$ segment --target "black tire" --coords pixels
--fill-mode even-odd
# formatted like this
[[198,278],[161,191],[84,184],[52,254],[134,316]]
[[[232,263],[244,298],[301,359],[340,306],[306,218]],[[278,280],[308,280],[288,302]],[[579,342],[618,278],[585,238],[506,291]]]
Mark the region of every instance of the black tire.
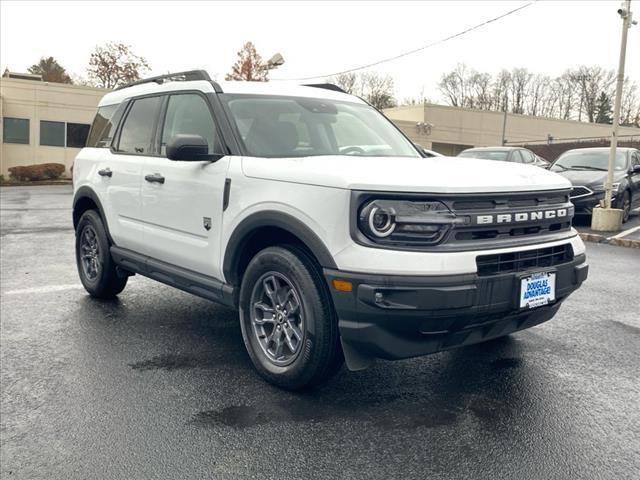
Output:
[[[269,382],[284,389],[297,390],[314,387],[324,382],[337,373],[344,361],[338,333],[338,323],[331,297],[319,266],[306,252],[294,246],[279,246],[264,249],[251,260],[243,277],[240,293],[240,319],[243,339],[249,355],[258,373]],[[289,352],[291,358],[277,357],[270,352],[268,338],[273,336],[276,328],[275,310],[268,314],[269,321],[263,321],[262,326],[253,321],[258,310],[265,316],[264,308],[256,310],[256,299],[263,298],[268,306],[271,299],[264,284],[276,275],[286,296],[298,297],[300,305],[298,310],[292,302],[275,300],[280,303],[278,312],[287,314],[286,307],[301,313],[302,317],[297,316],[293,321],[300,321],[296,324],[303,333],[296,355],[286,342],[292,336],[291,323],[286,336],[287,325],[282,323],[282,333],[285,337],[284,353]],[[284,315],[286,324],[291,317]]]
[[630,192],[626,189],[623,194],[619,208],[623,210],[623,215],[622,222],[625,223],[629,220],[631,208],[631,201]]
[[[100,215],[94,210],[88,210],[81,217],[76,228],[76,261],[80,279],[84,287],[91,296],[98,298],[113,298],[125,288],[128,278],[127,276],[119,276],[116,270],[116,266],[110,254],[110,244]],[[91,265],[87,266],[88,261]]]

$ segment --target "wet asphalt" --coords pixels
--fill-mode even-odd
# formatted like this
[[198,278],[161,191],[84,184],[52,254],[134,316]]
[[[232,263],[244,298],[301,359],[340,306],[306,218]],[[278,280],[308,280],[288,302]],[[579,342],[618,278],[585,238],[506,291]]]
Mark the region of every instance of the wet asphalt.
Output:
[[0,477],[10,479],[258,478],[263,479],[305,478],[526,479],[638,479],[640,475],[640,250],[589,243],[590,278],[550,322],[501,340],[401,362],[380,362],[362,373],[343,370],[330,383],[310,393],[287,393],[263,382],[253,371],[243,346],[235,312],[138,276],[134,277],[116,302],[93,301],[79,285],[75,269],[70,214],[71,188],[63,187],[9,187],[1,188]]

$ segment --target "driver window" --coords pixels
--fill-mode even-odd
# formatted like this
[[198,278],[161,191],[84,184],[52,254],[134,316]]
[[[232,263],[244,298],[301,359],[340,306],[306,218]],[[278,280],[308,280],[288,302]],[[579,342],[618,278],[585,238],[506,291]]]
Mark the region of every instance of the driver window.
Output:
[[220,147],[215,125],[210,111],[205,99],[201,96],[197,94],[176,94],[170,96],[167,107],[163,129],[161,145],[161,155],[166,157],[166,146],[176,134],[192,134],[199,135],[205,139],[208,143],[209,155],[222,151]]

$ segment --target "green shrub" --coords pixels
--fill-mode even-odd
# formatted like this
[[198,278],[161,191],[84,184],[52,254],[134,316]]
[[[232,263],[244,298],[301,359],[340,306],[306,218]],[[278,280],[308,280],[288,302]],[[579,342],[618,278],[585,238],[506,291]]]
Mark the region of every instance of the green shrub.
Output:
[[53,163],[48,163],[44,164],[40,164],[25,166],[10,167],[8,170],[11,178],[17,181],[34,181],[56,179],[60,177],[65,172],[65,167],[63,164]]

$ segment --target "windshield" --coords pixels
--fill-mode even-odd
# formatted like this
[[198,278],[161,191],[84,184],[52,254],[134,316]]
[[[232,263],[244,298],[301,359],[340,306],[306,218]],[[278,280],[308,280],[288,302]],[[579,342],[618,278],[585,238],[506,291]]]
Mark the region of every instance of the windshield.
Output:
[[248,154],[259,157],[293,157],[334,155],[420,157],[413,145],[384,117],[376,110],[368,105],[325,99],[256,95],[224,95],[224,99]]
[[[569,170],[599,170],[608,171],[609,150],[603,150],[601,151],[578,151],[565,153],[552,165],[551,170],[555,172]],[[618,171],[626,170],[626,155],[622,152],[617,152],[615,160],[614,169]]]
[[493,160],[502,161],[506,161],[509,153],[508,151],[501,151],[497,150],[493,151],[491,150],[468,150],[462,152],[458,155],[459,157],[474,158]]

